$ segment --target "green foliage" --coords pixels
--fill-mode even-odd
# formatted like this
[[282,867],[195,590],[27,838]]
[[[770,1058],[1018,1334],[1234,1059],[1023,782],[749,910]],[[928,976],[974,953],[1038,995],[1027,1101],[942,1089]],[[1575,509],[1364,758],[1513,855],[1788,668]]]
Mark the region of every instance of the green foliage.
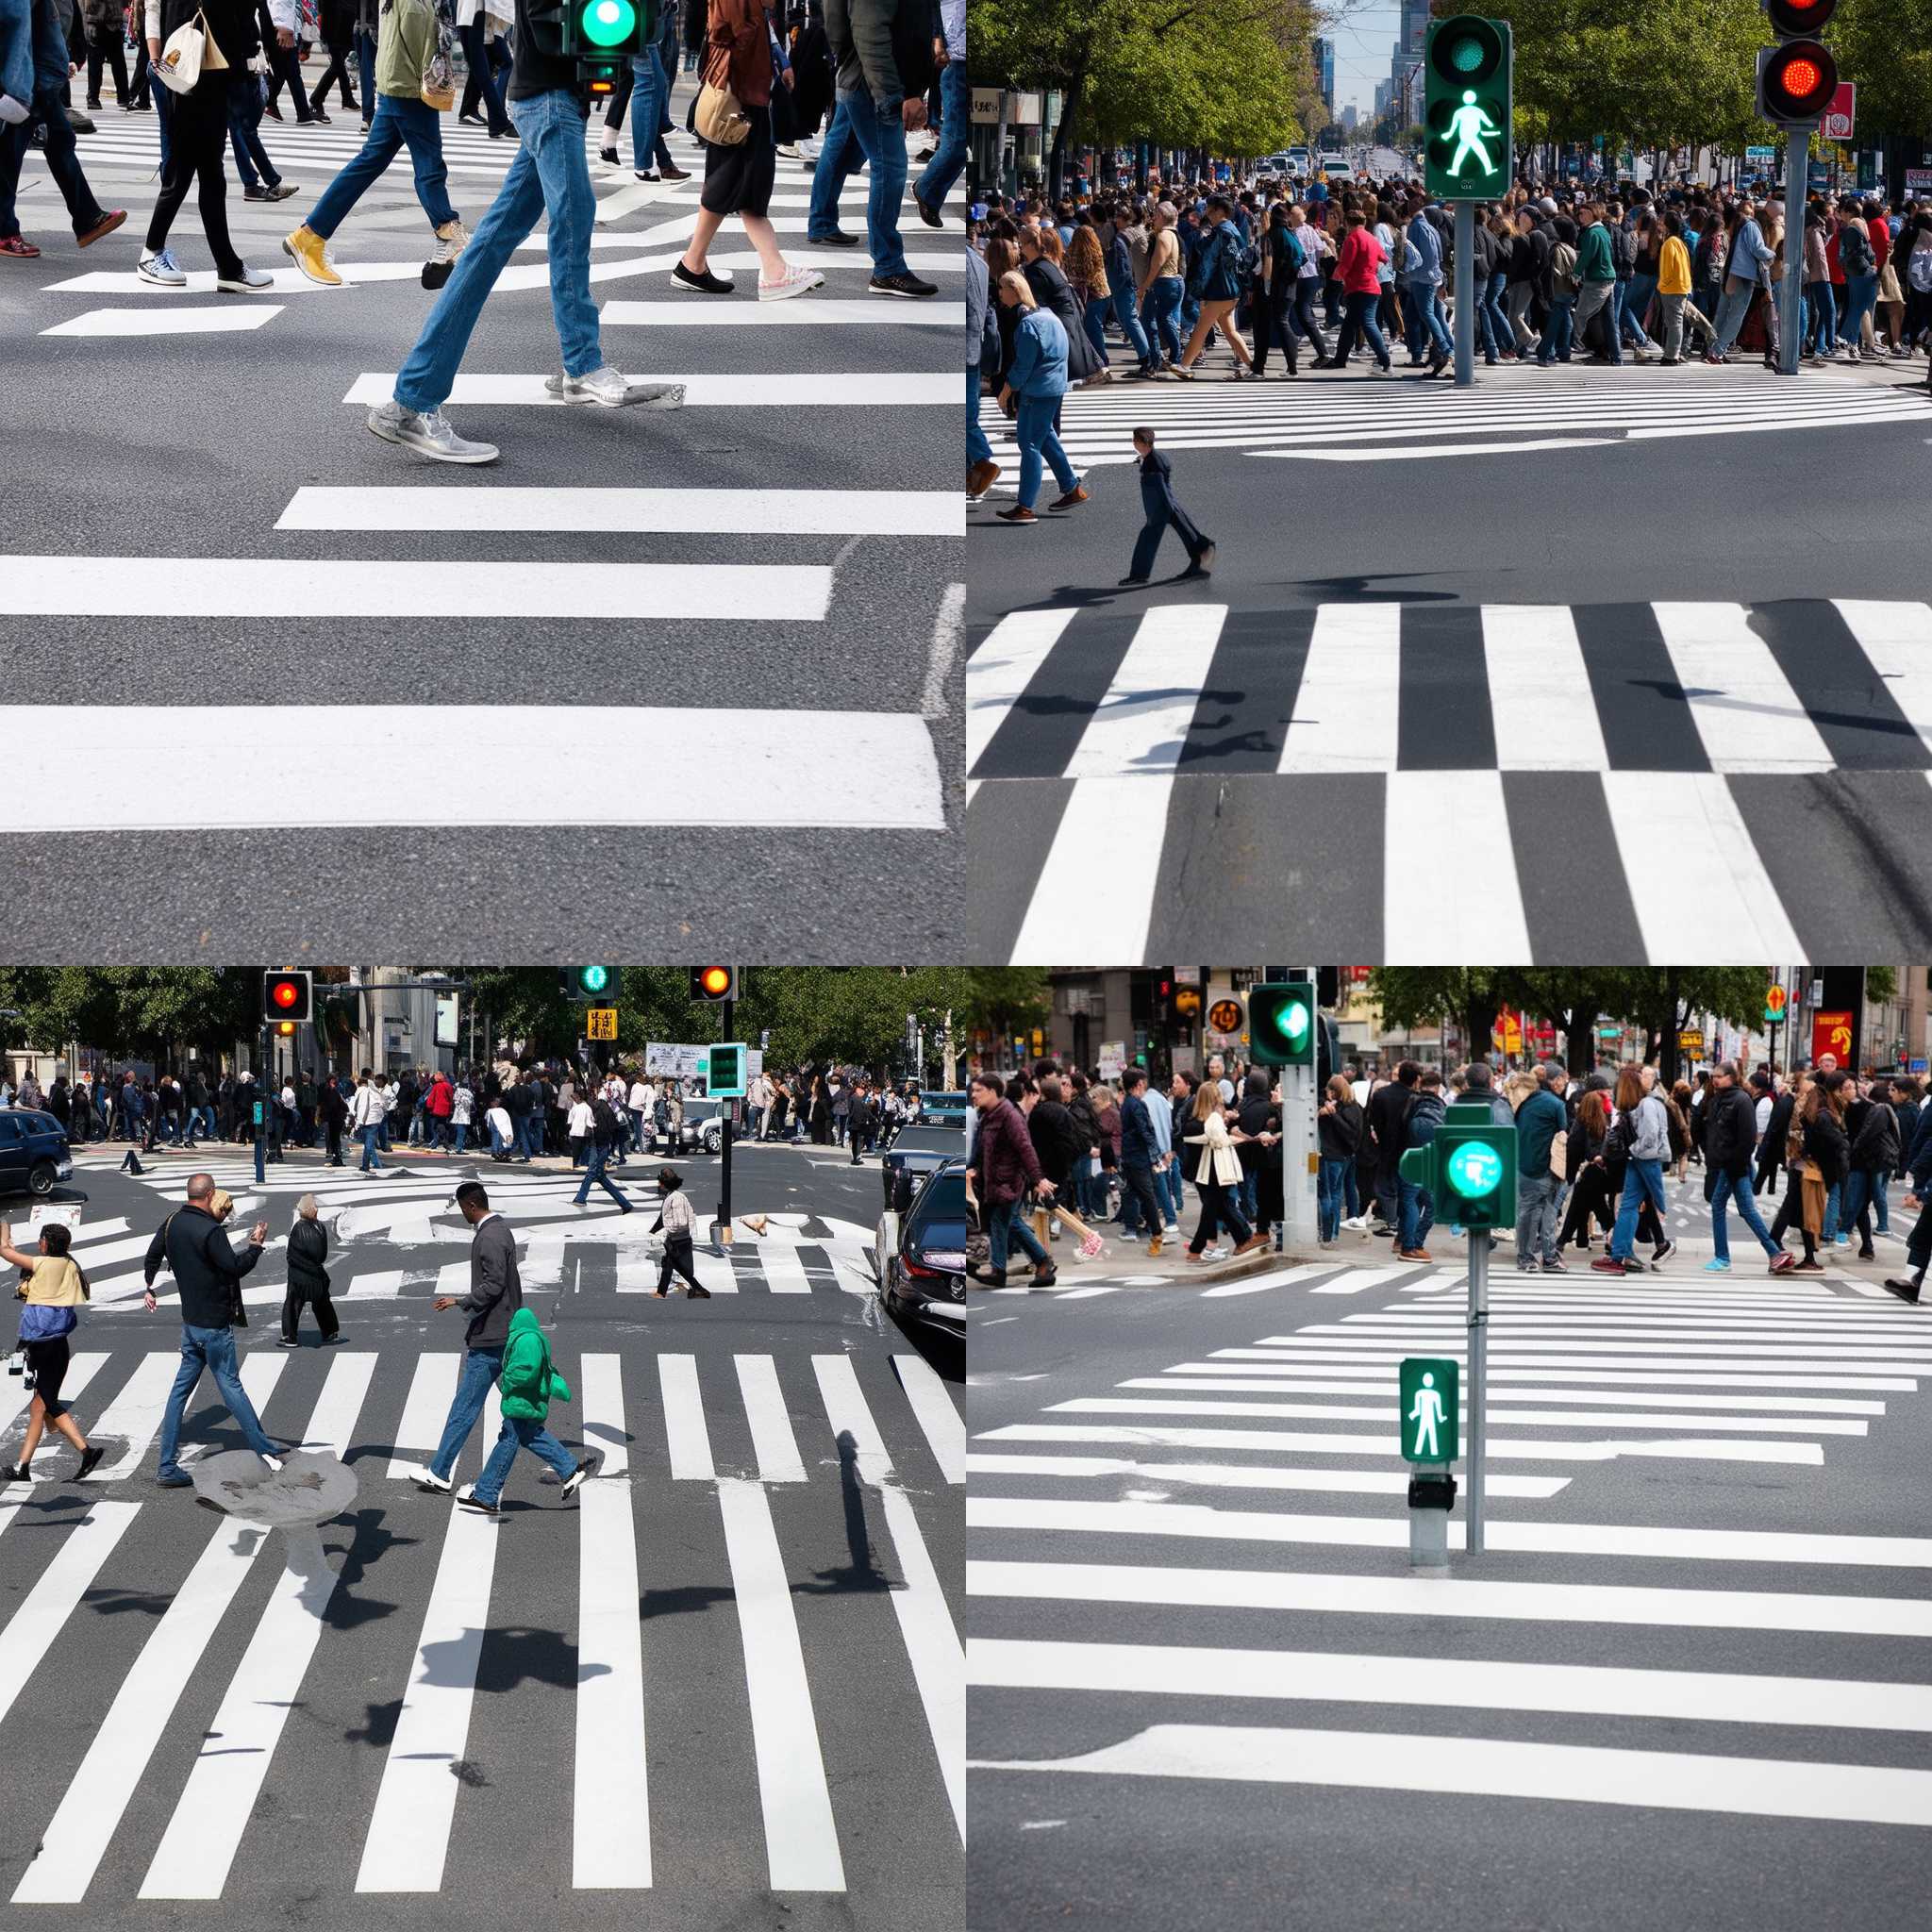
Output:
[[156,1058],[189,1045],[217,1050],[259,1025],[260,968],[124,967],[0,968],[0,1008],[18,1008],[24,1019],[0,1023],[6,1039],[50,1047],[76,1041],[113,1056]]
[[1841,76],[1857,84],[1857,135],[1861,142],[1875,133],[1932,135],[1932,0],[1844,0],[1824,36],[1839,62]]

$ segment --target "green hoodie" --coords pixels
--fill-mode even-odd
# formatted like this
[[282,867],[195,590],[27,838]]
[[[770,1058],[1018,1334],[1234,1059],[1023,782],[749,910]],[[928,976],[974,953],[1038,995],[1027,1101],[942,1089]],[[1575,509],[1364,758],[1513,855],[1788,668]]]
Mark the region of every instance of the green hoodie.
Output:
[[572,1391],[552,1365],[548,1344],[534,1311],[521,1307],[511,1317],[498,1385],[503,1414],[518,1419],[542,1421],[552,1399],[571,1400]]
[[1579,282],[1611,282],[1616,278],[1608,231],[1599,221],[1586,228],[1577,245],[1577,260],[1574,273]]

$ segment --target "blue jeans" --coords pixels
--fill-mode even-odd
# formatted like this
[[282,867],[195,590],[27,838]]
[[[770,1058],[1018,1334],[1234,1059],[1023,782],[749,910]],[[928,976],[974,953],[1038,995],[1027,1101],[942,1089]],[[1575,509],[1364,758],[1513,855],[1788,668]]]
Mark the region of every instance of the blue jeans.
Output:
[[14,196],[35,120],[45,120],[43,158],[65,201],[76,236],[98,224],[103,215],[77,159],[76,140],[61,101],[59,87],[42,84],[33,90],[28,119],[19,124],[0,125],[0,239],[20,233],[14,208]]
[[1345,1195],[1345,1178],[1352,1170],[1352,1161],[1321,1158],[1318,1174],[1318,1236],[1324,1241],[1338,1241]]
[[1116,322],[1131,345],[1143,368],[1152,367],[1155,359],[1148,337],[1136,311],[1131,289],[1124,284],[1113,289],[1110,298]]
[[469,1350],[465,1355],[456,1392],[438,1450],[430,1467],[433,1474],[444,1480],[449,1480],[465,1443],[486,1404],[489,1391],[501,1374],[504,1350],[500,1347]]
[[1379,303],[1379,291],[1347,293],[1345,311],[1333,360],[1338,365],[1343,362],[1358,339],[1364,340],[1377,363],[1387,369],[1391,361],[1388,345],[1377,324],[1376,313]]
[[1857,1220],[1869,1206],[1874,1209],[1877,1231],[1886,1232],[1888,1214],[1886,1190],[1888,1175],[1882,1171],[1860,1170],[1855,1167],[1849,1173],[1835,1224],[1827,1224],[1826,1232],[1848,1238],[1856,1232]]
[[1109,360],[1105,336],[1105,320],[1112,306],[1112,298],[1110,294],[1091,296],[1084,305],[1082,320],[1085,331],[1104,364]]
[[992,460],[991,447],[980,425],[981,388],[981,373],[975,362],[966,369],[966,427],[967,459],[969,465]]
[[183,1476],[177,1458],[179,1430],[185,1406],[205,1370],[211,1373],[230,1415],[241,1427],[249,1447],[258,1455],[276,1454],[276,1445],[267,1437],[239,1376],[233,1331],[230,1327],[200,1327],[183,1324],[180,1348],[181,1363],[170,1392],[160,1428],[158,1476],[167,1481]]
[[673,165],[671,155],[661,137],[662,109],[669,96],[670,85],[656,43],[632,59],[633,88],[630,108],[634,168],[640,172],[650,172],[657,166]]
[[465,1151],[467,1139],[470,1129],[469,1123],[454,1123],[454,1152],[459,1155]]
[[492,1155],[499,1156],[508,1156],[514,1151],[518,1143],[515,1139],[505,1137],[496,1127],[485,1121],[489,1131]]
[[360,1171],[381,1171],[382,1165],[377,1151],[380,1127],[373,1124],[363,1126],[358,1130],[363,1150]]
[[1178,319],[1185,284],[1180,276],[1159,276],[1151,281],[1142,304],[1141,319],[1151,346],[1156,343],[1168,360],[1178,362],[1184,351]]
[[970,98],[967,62],[949,59],[940,76],[941,119],[938,146],[915,185],[915,197],[937,211],[964,167],[968,152]]
[[1049,1262],[1047,1252],[1021,1213],[1021,1201],[993,1205],[985,1210],[990,1251],[990,1267],[995,1274],[1005,1274],[1010,1245],[1016,1243],[1037,1266],[1045,1267]]
[[586,1165],[582,1181],[574,1201],[574,1205],[586,1205],[591,1185],[601,1186],[623,1208],[630,1206],[626,1198],[608,1177],[605,1169],[610,1154],[608,1148],[593,1141],[586,1145]]
[[846,115],[851,136],[868,164],[869,189],[867,210],[868,242],[874,276],[885,277],[909,273],[897,225],[908,175],[905,130],[899,112],[881,113],[868,93],[840,93],[838,106]]
[[1422,1248],[1434,1225],[1433,1201],[1428,1190],[1415,1183],[1398,1179],[1400,1194],[1399,1248],[1411,1251]]
[[1638,346],[1649,346],[1649,340],[1642,328],[1642,320],[1657,291],[1657,277],[1640,274],[1617,285],[1621,303],[1620,323],[1633,337]]
[[1848,275],[1845,285],[1845,307],[1840,331],[1840,340],[1850,348],[1859,348],[1862,321],[1872,315],[1875,300],[1878,279],[1876,272],[1855,275]]
[[237,170],[246,189],[254,189],[261,180],[273,189],[281,179],[260,141],[258,129],[262,116],[261,86],[258,75],[244,70],[230,76],[227,100],[229,134]]
[[499,192],[461,254],[395,384],[394,398],[406,408],[423,415],[439,410],[453,388],[457,370],[484,304],[502,270],[542,215],[547,214],[551,296],[566,375],[581,378],[602,365],[597,312],[589,290],[590,241],[595,208],[584,142],[586,117],[572,93],[555,89],[509,105],[522,142]]
[[1806,325],[1804,347],[1808,352],[1827,356],[1836,345],[1836,310],[1831,284],[1827,281],[1806,284],[1804,289]]
[[819,155],[814,166],[808,221],[808,240],[821,241],[838,230],[838,202],[845,178],[858,168],[862,158],[851,128],[847,96],[840,93],[821,143]]
[[375,104],[378,97],[375,76],[376,58],[375,37],[358,29],[356,38],[356,54],[358,75],[358,107],[365,128],[371,125]]
[[1439,309],[1435,286],[1423,280],[1406,280],[1400,285],[1404,301],[1409,311],[1410,325],[1407,339],[1412,356],[1419,353],[1424,334],[1427,335],[1434,350],[1448,357],[1454,354],[1453,339]]
[[1717,314],[1712,318],[1717,339],[1712,347],[1714,353],[1721,355],[1728,354],[1746,317],[1757,286],[1755,282],[1739,282],[1726,277]]
[[1489,279],[1478,312],[1478,322],[1482,331],[1485,349],[1499,354],[1506,349],[1514,350],[1514,335],[1509,324],[1505,298],[1507,275],[1496,271]]
[[1041,491],[1043,462],[1050,465],[1063,493],[1074,491],[1079,481],[1059,442],[1053,424],[1060,400],[1059,396],[1031,397],[1023,395],[1018,399],[1016,433],[1021,451],[1018,505],[1032,509]]
[[1559,296],[1552,304],[1548,322],[1539,349],[1537,360],[1545,366],[1556,360],[1570,361],[1574,339],[1574,297]]
[[1712,1217],[1714,1256],[1719,1260],[1729,1260],[1726,1206],[1734,1200],[1740,1218],[1757,1239],[1767,1255],[1775,1256],[1781,1251],[1779,1244],[1773,1240],[1756,1205],[1750,1174],[1739,1176],[1721,1172],[1715,1175],[1710,1206]]
[[519,1447],[526,1448],[566,1479],[575,1473],[575,1462],[541,1420],[504,1416],[498,1438],[476,1481],[474,1493],[478,1500],[495,1504],[499,1498]]
[[1635,1227],[1642,1201],[1648,1195],[1661,1224],[1666,1211],[1661,1177],[1662,1162],[1632,1158],[1627,1164],[1619,1210],[1613,1229],[1610,1252],[1611,1257],[1621,1261],[1630,1258],[1633,1251]]
[[308,216],[307,225],[325,241],[332,237],[364,192],[386,172],[396,155],[407,145],[412,161],[416,194],[434,230],[457,218],[447,193],[447,171],[441,148],[440,114],[423,102],[382,93],[362,148],[334,177]]

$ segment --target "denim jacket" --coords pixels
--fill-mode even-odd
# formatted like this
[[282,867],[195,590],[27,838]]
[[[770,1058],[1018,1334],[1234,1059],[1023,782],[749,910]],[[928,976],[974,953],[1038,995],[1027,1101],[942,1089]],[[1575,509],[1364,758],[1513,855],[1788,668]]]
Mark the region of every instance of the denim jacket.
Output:
[[1008,381],[1014,393],[1032,400],[1063,396],[1068,388],[1066,333],[1058,317],[1040,308],[1025,312],[1015,329],[1013,359]]

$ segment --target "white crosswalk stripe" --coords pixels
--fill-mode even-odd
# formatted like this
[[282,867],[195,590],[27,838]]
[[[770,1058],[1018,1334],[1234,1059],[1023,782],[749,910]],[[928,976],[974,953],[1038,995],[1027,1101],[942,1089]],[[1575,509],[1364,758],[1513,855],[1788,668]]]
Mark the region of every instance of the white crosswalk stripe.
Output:
[[[968,1682],[989,1712],[1027,1711],[1029,1738],[1082,1735],[1061,1751],[974,1752],[974,1779],[1058,1779],[1069,1774],[1348,1787],[1924,1826],[1932,1774],[1884,1757],[1883,1734],[1932,1734],[1932,1686],[1859,1674],[1848,1648],[1841,1676],[1793,1670],[1790,1636],[1860,1634],[1919,1642],[1932,1634],[1932,1611],[1912,1586],[1932,1565],[1932,1537],[1607,1521],[1585,1503],[1558,1521],[1538,1507],[1593,1476],[1575,1462],[1642,1452],[1634,1440],[1576,1443],[1565,1430],[1644,1426],[1638,1406],[1676,1438],[1649,1447],[1674,1459],[1777,1447],[1724,1441],[1726,1430],[1805,1437],[1814,1464],[1848,1439],[1877,1432],[1932,1366],[1923,1324],[1810,1281],[1557,1280],[1500,1269],[1491,1281],[1490,1449],[1514,1457],[1491,1482],[1488,1549],[1542,1559],[1534,1570],[1424,1579],[1392,1574],[1376,1559],[1409,1541],[1395,1419],[1396,1364],[1405,1354],[1462,1355],[1463,1313],[1456,1298],[1407,1299],[1159,1365],[1099,1393],[1061,1397],[1041,1416],[1188,1414],[1187,1429],[1019,1423],[975,1431],[970,1455]],[[1372,1514],[1285,1513],[1253,1492],[1299,1490],[1354,1494]],[[1773,1347],[1802,1351],[1839,1373],[1829,1379],[1752,1374]],[[1363,1713],[1323,1729],[1274,1722],[1289,1701],[1314,1698]],[[1661,1668],[1657,1642],[1686,1631],[1710,1632],[1707,1668]],[[1387,1619],[1452,1619],[1464,1633],[1418,1651]],[[1751,1735],[1788,1723],[1814,1727],[1815,1757]],[[1831,1574],[1863,1570],[1898,1578],[1869,1595],[1841,1593]],[[1357,1394],[1360,1405],[1227,1400],[1252,1390],[1301,1397]],[[1295,1413],[1300,1433],[1254,1432],[1244,1418]],[[1587,1661],[1564,1661],[1563,1626],[1591,1632]],[[1114,1453],[1009,1444],[1118,1442]],[[1606,1375],[1597,1346],[1624,1349],[1622,1372]],[[1376,1466],[1345,1471],[1321,1460],[1343,1453]],[[1857,1390],[1862,1398],[1787,1393],[1815,1387]],[[1620,1720],[1614,1749],[1591,1720]],[[1653,1583],[1658,1562],[1694,1580]],[[1272,1612],[1268,1624],[1237,1623],[1244,1608]],[[1711,1565],[1735,1567],[1740,1581],[1713,1583]],[[1278,1551],[1257,1565],[1242,1544]],[[1479,1647],[1474,1619],[1498,1634]],[[1045,1637],[1036,1610],[1057,1606]]]
[[[17,1874],[13,1902],[114,1905],[122,1883],[144,1899],[213,1900],[237,1896],[240,1875],[333,1747],[326,1733],[290,1724],[344,1683],[355,1700],[395,1699],[378,1777],[331,1779],[333,1819],[357,1852],[340,1870],[341,1895],[446,1891],[471,1760],[491,1763],[491,1782],[542,1778],[568,1807],[574,1889],[637,1891],[709,1871],[702,1844],[750,1835],[773,1890],[840,1892],[876,1859],[859,1826],[882,1763],[908,1818],[948,1815],[963,1847],[963,1667],[954,1618],[927,1542],[957,1497],[963,1427],[947,1392],[881,1357],[591,1354],[558,1358],[576,1395],[552,1406],[550,1426],[604,1460],[578,1498],[575,1565],[545,1524],[555,1478],[512,1474],[508,1517],[493,1522],[417,1492],[402,1452],[431,1435],[425,1392],[446,1402],[458,1357],[384,1349],[299,1361],[251,1350],[242,1359],[269,1431],[350,1455],[362,1487],[356,1521],[411,1524],[384,1557],[344,1519],[311,1544],[201,1516],[189,1502],[121,1479],[8,1545],[13,1605],[1,1630],[0,1740],[24,1692],[35,1692],[79,1603],[137,1585],[165,1598],[157,1621],[115,1620],[106,1654],[64,1692],[92,1710],[78,1761],[41,1749],[33,1804],[40,1849]],[[485,1662],[507,1597],[523,1601],[534,1583],[575,1648],[562,1690],[574,1705],[562,1778],[514,1750]],[[710,1667],[742,1671],[732,1725],[689,1726],[681,1680],[659,1673],[668,1638],[640,1602],[689,1590],[735,1606],[741,1653]],[[850,1540],[852,1474],[864,1490],[872,1590],[839,1596],[839,1619],[866,1618],[862,1637],[797,1609]],[[698,1757],[736,1757],[750,1816],[695,1814],[682,1802]],[[84,1422],[170,1354],[116,1355],[68,1385]],[[410,1635],[400,1654],[382,1624],[338,1612],[352,1591],[393,1594]],[[912,1683],[897,1713],[880,1702],[880,1646],[899,1647]],[[185,1424],[197,1447],[233,1443],[221,1405],[203,1399]],[[26,1499],[55,1499],[53,1451],[36,1461],[37,1487],[5,1491],[4,1532]],[[848,1727],[823,1722],[826,1705],[868,1707],[863,1776]],[[126,1862],[137,1808],[165,1804],[144,1861]],[[474,1475],[497,1426],[494,1405],[463,1450],[457,1475]],[[222,1688],[204,1727],[190,1690],[208,1678]],[[670,1774],[664,1796],[647,1782],[647,1757]],[[265,1562],[278,1573],[266,1591],[249,1585]],[[396,1461],[356,1450],[394,1441]]]

